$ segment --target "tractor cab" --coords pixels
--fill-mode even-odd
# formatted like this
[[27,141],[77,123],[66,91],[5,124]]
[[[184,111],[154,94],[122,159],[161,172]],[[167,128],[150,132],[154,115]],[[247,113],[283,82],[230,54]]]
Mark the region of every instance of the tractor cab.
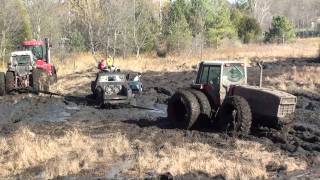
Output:
[[221,104],[228,92],[230,87],[234,85],[247,85],[247,73],[246,69],[245,64],[240,62],[234,61],[205,61],[200,63],[199,68],[198,74],[195,82],[192,86],[193,88],[202,90],[203,91],[217,101],[217,104]]
[[32,40],[22,42],[19,46],[18,45],[19,50],[24,51],[31,51],[37,61],[41,60],[42,61],[49,64],[50,62],[50,50],[49,41],[47,37],[44,41],[40,41]]
[[42,69],[51,75],[55,70],[51,63],[50,52],[50,48],[49,39],[45,37],[44,41],[40,41],[32,40],[22,42],[18,47],[19,50],[22,51],[28,51],[32,52],[36,68]]

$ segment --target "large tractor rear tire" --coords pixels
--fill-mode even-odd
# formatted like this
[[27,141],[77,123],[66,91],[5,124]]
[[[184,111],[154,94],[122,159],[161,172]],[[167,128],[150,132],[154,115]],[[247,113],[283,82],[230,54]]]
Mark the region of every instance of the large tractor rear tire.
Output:
[[8,71],[5,76],[5,88],[7,93],[8,93],[12,92],[15,88],[15,77],[13,72]]
[[184,129],[190,129],[198,119],[200,112],[200,106],[196,97],[190,92],[186,90],[179,90],[171,97],[168,103],[167,114],[168,112],[168,119],[173,122],[174,125],[179,128]]
[[5,85],[5,73],[1,72],[0,73],[0,96],[4,96],[6,94]]
[[[202,92],[198,90],[192,89],[188,90],[196,97],[200,106],[200,115],[199,117],[203,120],[209,120],[211,115],[211,106],[209,101],[206,95]],[[203,118],[205,119],[202,119]]]
[[250,107],[247,101],[243,98],[239,96],[229,96],[231,97],[226,97],[219,111],[218,117],[217,120],[217,125],[220,130],[223,131],[231,132],[233,134],[249,134],[251,129],[252,119],[252,115]]
[[50,77],[49,77],[47,72],[41,69],[34,69],[32,73],[33,81],[33,88],[34,92],[38,94],[38,93],[42,91],[47,92],[49,92],[50,88]]
[[211,106],[209,101],[206,95],[202,92],[198,90],[194,89],[190,89],[189,91],[196,97],[200,106],[200,114],[197,121],[196,122],[194,126],[199,129],[205,128],[206,129],[209,127],[211,127]]

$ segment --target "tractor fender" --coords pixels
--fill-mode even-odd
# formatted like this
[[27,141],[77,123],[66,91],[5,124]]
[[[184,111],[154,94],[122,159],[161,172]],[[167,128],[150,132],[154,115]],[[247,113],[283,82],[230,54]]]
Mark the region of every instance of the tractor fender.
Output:
[[44,60],[37,60],[36,63],[36,67],[39,69],[41,69],[48,73],[50,75],[52,75],[53,65],[51,64],[46,63]]
[[240,96],[247,100],[251,108],[251,110],[255,120],[259,120],[253,123],[258,124],[265,124],[260,121],[268,121],[269,125],[273,120],[272,124],[281,123],[282,119],[286,119],[286,123],[290,123],[291,119],[286,118],[295,112],[296,102],[297,104],[297,99],[295,96],[285,92],[273,89],[256,87],[254,86],[234,86],[233,89],[233,96]]

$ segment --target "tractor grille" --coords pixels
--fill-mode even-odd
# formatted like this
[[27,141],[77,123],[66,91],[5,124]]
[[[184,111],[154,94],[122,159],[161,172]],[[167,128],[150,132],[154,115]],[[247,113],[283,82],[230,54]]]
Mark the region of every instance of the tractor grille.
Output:
[[295,104],[282,104],[279,106],[278,117],[284,117],[288,115],[293,113],[295,110]]
[[18,76],[24,76],[30,74],[31,72],[32,67],[26,66],[16,66],[15,68],[15,72],[16,72]]

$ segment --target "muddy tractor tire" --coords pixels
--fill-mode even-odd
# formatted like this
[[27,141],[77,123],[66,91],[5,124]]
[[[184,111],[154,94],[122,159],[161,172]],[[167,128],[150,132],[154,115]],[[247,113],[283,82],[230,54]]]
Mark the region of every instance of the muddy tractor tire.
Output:
[[42,91],[47,92],[49,92],[50,88],[50,78],[48,74],[48,73],[43,70],[39,69],[34,69],[32,73],[33,84],[33,88],[34,92],[38,94],[38,93]]
[[6,73],[0,72],[0,96],[4,96],[6,94],[5,83],[5,74]]
[[200,111],[199,120],[204,122],[205,121],[209,121],[209,120],[211,116],[211,106],[209,101],[206,95],[202,92],[198,90],[192,89],[188,90],[197,98],[200,108]]
[[179,90],[171,97],[168,103],[167,113],[168,115],[168,120],[172,122],[173,123],[175,127],[183,129],[190,129],[194,125],[198,118],[200,113],[200,106],[196,97],[190,92],[186,90]]
[[15,88],[15,76],[13,72],[8,71],[5,76],[5,88],[7,93],[8,93],[12,92]]
[[216,122],[217,120],[217,126],[219,130],[223,131],[230,132],[233,134],[249,134],[251,129],[252,119],[252,115],[250,107],[247,101],[243,98],[239,96],[229,96],[231,97],[226,97],[219,111],[219,113]]

